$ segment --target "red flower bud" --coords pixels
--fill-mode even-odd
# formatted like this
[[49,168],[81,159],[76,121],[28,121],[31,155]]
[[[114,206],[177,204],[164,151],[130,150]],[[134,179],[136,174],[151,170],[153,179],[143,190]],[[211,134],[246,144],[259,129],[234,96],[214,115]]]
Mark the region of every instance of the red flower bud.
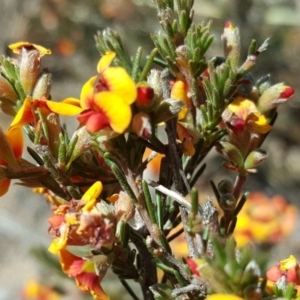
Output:
[[146,108],[150,106],[152,104],[154,97],[154,90],[146,83],[141,83],[137,88],[137,94],[136,105],[142,108]]

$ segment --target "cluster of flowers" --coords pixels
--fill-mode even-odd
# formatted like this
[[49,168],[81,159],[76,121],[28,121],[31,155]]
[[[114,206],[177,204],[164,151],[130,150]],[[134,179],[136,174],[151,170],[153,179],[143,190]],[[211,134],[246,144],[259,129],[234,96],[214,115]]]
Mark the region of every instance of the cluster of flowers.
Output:
[[[105,202],[101,198],[104,182],[112,173],[101,152],[92,147],[96,140],[105,149],[110,149],[109,140],[120,135],[130,132],[147,141],[159,125],[177,116],[177,138],[183,153],[186,157],[195,155],[195,146],[199,140],[198,123],[202,122],[201,116],[197,116],[195,125],[195,106],[189,83],[182,75],[169,82],[170,89],[170,99],[165,99],[162,82],[161,71],[154,69],[149,73],[147,82],[135,82],[123,67],[113,65],[115,52],[108,52],[102,56],[97,67],[98,74],[90,79],[83,85],[79,99],[69,98],[59,102],[50,100],[51,75],[41,70],[41,58],[51,53],[48,49],[29,43],[20,43],[9,46],[14,52],[20,55],[20,59],[15,60],[3,58],[0,67],[0,102],[2,111],[14,117],[7,131],[0,130],[0,196],[4,195],[9,188],[11,179],[19,178],[24,186],[35,187],[37,192],[43,193],[51,203],[54,216],[49,218],[50,226],[49,232],[54,238],[49,250],[58,256],[64,272],[75,279],[78,286],[81,290],[90,292],[95,299],[109,299],[100,285],[101,280],[112,263],[124,254],[121,238],[121,223],[126,223],[134,218],[139,218],[134,205],[136,200],[119,188],[115,191],[105,191]],[[216,148],[228,161],[224,166],[235,171],[243,178],[263,161],[267,155],[265,151],[259,148],[265,136],[271,129],[276,107],[294,94],[293,88],[283,84],[271,85],[267,80],[257,88],[252,84],[252,78],[245,77],[241,81],[233,100],[224,110],[218,127],[227,132],[228,139],[217,143]],[[98,177],[85,178],[78,172],[72,173],[71,166],[80,156],[91,150],[102,173]],[[241,190],[229,188],[219,189],[220,195],[219,203],[225,213],[234,210]],[[22,158],[23,146],[23,127],[36,147],[31,154],[40,162],[38,167]],[[80,125],[69,142],[65,131],[60,124],[59,116],[77,116]],[[224,30],[223,39],[226,49],[233,49],[238,42],[238,33],[231,23],[227,23]],[[205,88],[203,82],[208,82],[213,75],[212,70],[208,68],[200,75],[197,83],[200,93],[210,93]],[[228,52],[227,57],[233,64],[237,57],[236,53]],[[183,73],[187,68],[182,59],[179,63]],[[133,178],[137,187],[141,184],[139,178]],[[81,158],[89,161],[89,156]]]

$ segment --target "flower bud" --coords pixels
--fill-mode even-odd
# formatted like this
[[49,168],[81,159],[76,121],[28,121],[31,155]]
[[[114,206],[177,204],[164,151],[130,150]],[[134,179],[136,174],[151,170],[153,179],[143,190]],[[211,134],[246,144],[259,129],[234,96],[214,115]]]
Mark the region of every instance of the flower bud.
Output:
[[11,84],[0,74],[0,98],[2,102],[4,99],[14,103],[18,100],[18,96]]
[[21,54],[20,71],[20,80],[24,91],[26,95],[31,95],[35,84],[39,74],[40,68],[40,60],[42,56],[51,54],[51,51],[39,45],[26,42],[21,42],[9,45],[9,47],[13,52],[17,54]]
[[60,139],[59,136],[61,132],[61,128],[59,116],[58,115],[54,113],[50,113],[49,115],[48,113],[46,120],[48,131],[49,137],[49,141],[48,141],[50,149],[53,155],[56,157],[58,156],[58,151],[60,143]]
[[270,74],[268,74],[263,76],[257,80],[256,84],[258,88],[259,93],[261,94],[266,90],[271,87],[271,78]]
[[232,211],[234,210],[236,206],[236,202],[237,202],[234,196],[231,193],[221,194],[219,201],[219,204],[222,209],[226,211]]
[[135,103],[139,108],[146,109],[152,105],[154,97],[154,91],[146,82],[142,82],[137,85],[137,98],[135,102]]
[[32,49],[22,48],[20,68],[20,80],[24,91],[26,95],[31,95],[33,90],[33,88],[36,83],[39,74],[40,68],[40,54],[38,50],[34,49]]
[[161,98],[163,93],[162,94],[161,76],[161,71],[155,69],[151,69],[149,74],[147,78],[147,82],[154,91],[155,96],[159,98]]
[[[74,132],[73,136],[70,141],[69,148],[72,149],[71,152],[68,148],[68,152],[70,151],[69,158],[67,162],[66,162],[68,166],[78,157],[83,153],[88,150],[89,150],[91,146],[92,138],[85,126],[83,126]],[[75,143],[74,144],[74,145],[71,144]]]
[[218,189],[221,195],[222,194],[231,193],[233,190],[233,185],[231,181],[227,179],[225,179],[221,180],[218,184]]
[[49,73],[43,73],[38,78],[33,90],[32,97],[34,99],[41,99],[42,97],[46,97],[44,98],[48,99],[50,94],[51,88],[51,84],[52,80],[51,79],[52,75]]
[[240,45],[240,39],[239,30],[238,28],[233,26],[233,25],[229,20],[225,25],[223,33],[221,37],[221,38],[223,45],[223,49],[225,57],[229,60],[232,67],[234,68],[238,66],[241,48]]
[[182,100],[183,101],[185,105],[184,106],[181,110],[178,115],[178,118],[179,120],[184,119],[188,111],[188,106],[187,108],[188,100],[188,86],[186,82],[182,80],[177,80],[174,84],[171,90],[171,98],[174,99]]
[[7,103],[3,101],[0,101],[0,110],[5,114],[11,116],[15,116],[16,114],[16,112],[14,106]]
[[239,167],[243,166],[244,161],[241,153],[237,147],[230,143],[225,141],[221,141],[217,142],[215,147],[216,147],[217,152],[220,154],[229,161],[235,165],[239,168]]
[[273,109],[277,108],[278,105],[288,100],[294,93],[294,89],[291,87],[287,86],[282,83],[279,83],[268,88],[264,91],[258,100],[257,105],[259,111],[263,114]]
[[244,166],[245,169],[251,169],[256,167],[261,164],[267,159],[268,155],[268,154],[265,150],[261,149],[257,149],[251,152],[250,152],[245,161]]
[[160,104],[155,113],[154,120],[154,124],[159,124],[157,123],[165,122],[171,119],[177,115],[181,110],[184,106],[184,102],[180,100],[170,99],[166,99],[168,100],[165,100]]
[[133,130],[139,137],[148,138],[152,135],[152,128],[150,116],[145,113],[141,112],[133,116],[132,122],[132,126]]

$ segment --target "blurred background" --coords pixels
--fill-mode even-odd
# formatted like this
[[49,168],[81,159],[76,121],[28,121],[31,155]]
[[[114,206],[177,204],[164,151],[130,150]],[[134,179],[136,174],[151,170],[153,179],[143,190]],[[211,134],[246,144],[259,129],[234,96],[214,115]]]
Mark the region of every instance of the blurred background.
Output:
[[[110,27],[118,31],[129,54],[134,54],[138,46],[142,45],[145,57],[153,47],[149,34],[159,29],[156,19],[156,12],[150,0],[0,0],[1,19],[0,53],[11,55],[7,45],[19,41],[27,41],[39,44],[51,49],[54,54],[43,59],[44,67],[48,68],[53,75],[52,99],[61,100],[68,96],[78,97],[82,85],[90,76],[95,75],[99,54],[95,47],[94,36],[98,30]],[[257,78],[270,73],[273,83],[284,82],[294,87],[296,91],[294,98],[279,108],[279,116],[273,130],[263,146],[270,154],[268,161],[259,168],[258,174],[250,176],[245,188],[251,191],[261,191],[268,197],[278,194],[282,195],[287,202],[299,207],[300,183],[300,100],[299,94],[300,78],[300,0],[195,0],[195,22],[213,20],[212,32],[216,37],[213,45],[207,56],[222,55],[220,39],[225,21],[230,20],[240,28],[244,59],[252,37],[260,44],[267,38],[271,36],[270,45],[267,52],[263,53],[253,71],[253,75]],[[22,294],[28,287],[37,288],[36,282],[41,282],[56,286],[55,272],[51,273],[40,261],[52,260],[32,252],[33,248],[49,246],[50,240],[47,233],[47,217],[51,215],[49,207],[42,197],[15,186],[0,200],[0,300],[22,299]],[[296,233],[300,230],[298,222],[296,228],[281,244],[265,248],[270,251],[271,263],[292,253],[300,258],[300,241]],[[227,170],[220,172],[221,160],[212,153],[209,158],[208,168],[199,185],[202,189],[203,196],[212,194],[208,184],[210,177],[217,180],[231,175]],[[106,290],[115,289],[116,299],[120,299],[119,289],[110,278],[105,284]],[[72,294],[73,287],[71,282],[66,284],[70,293],[62,299],[82,299],[80,295]],[[9,124],[10,120],[1,113],[1,124]],[[25,299],[43,299],[31,297]]]

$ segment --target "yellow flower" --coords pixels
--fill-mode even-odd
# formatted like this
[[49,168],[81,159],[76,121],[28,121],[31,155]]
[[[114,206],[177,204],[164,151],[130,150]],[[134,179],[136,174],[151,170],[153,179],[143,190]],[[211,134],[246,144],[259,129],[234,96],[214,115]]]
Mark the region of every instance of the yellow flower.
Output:
[[267,120],[265,116],[258,111],[256,106],[253,101],[241,97],[238,97],[228,106],[228,110],[234,113],[235,117],[231,123],[232,127],[238,130],[243,130],[245,129],[251,132],[265,134],[271,130],[271,125],[269,125]]

